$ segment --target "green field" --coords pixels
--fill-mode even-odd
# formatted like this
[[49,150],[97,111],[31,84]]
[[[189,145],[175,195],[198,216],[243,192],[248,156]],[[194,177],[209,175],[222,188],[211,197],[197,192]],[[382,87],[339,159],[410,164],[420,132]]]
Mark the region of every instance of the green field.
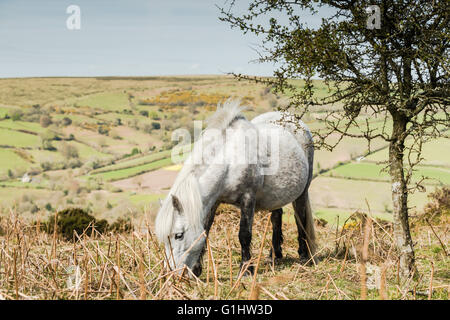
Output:
[[93,170],[92,173],[93,174],[104,172],[130,168],[143,165],[170,157],[171,153],[171,150],[161,152],[142,156],[130,159],[125,159],[118,163],[111,165],[100,168],[102,169]]
[[14,121],[9,119],[5,119],[7,120],[0,121],[0,128],[5,128],[19,131],[20,130],[28,131],[37,134],[45,132],[47,129],[42,127],[39,123],[32,122],[18,121]]
[[136,176],[143,173],[161,168],[165,166],[168,166],[172,164],[170,157],[165,159],[159,160],[146,164],[118,170],[104,172],[91,175],[90,178],[95,178],[99,177],[106,181],[115,181],[131,177]]
[[15,153],[13,149],[6,149],[0,148],[0,174],[3,175],[7,174],[8,170],[24,169],[28,168],[31,164],[30,163],[26,161],[16,153]]
[[0,145],[3,146],[19,147],[20,148],[26,147],[31,148],[40,146],[42,140],[38,136],[17,131],[6,129],[0,128]]
[[[422,151],[422,156],[424,159],[422,164],[437,166],[450,166],[450,139],[443,137],[423,144]],[[384,149],[366,157],[366,161],[380,162],[388,160],[388,149]],[[410,141],[405,144],[410,146]]]
[[[390,181],[390,177],[388,173],[384,168],[386,166],[369,163],[359,163],[355,162],[353,163],[345,164],[334,169],[326,173],[325,176],[346,178],[350,179],[367,180]],[[450,169],[434,167],[429,167],[417,166],[413,174],[412,182],[418,182],[423,176],[431,179],[425,182],[431,184],[442,184],[446,185],[450,184]]]
[[[329,225],[334,226],[337,224],[342,227],[347,220],[355,211],[351,210],[347,210],[332,208],[317,208],[314,212],[314,216],[320,219],[324,219]],[[295,218],[293,212],[289,207],[285,209],[286,214],[283,215],[283,221],[288,223],[295,224]],[[392,215],[388,213],[373,213],[372,217],[379,219],[390,221],[392,220]]]
[[109,111],[121,111],[125,108],[128,108],[129,103],[127,95],[123,93],[113,92],[106,93],[102,93],[89,96],[85,98],[77,99],[75,102],[77,106],[88,106],[95,109],[101,109]]

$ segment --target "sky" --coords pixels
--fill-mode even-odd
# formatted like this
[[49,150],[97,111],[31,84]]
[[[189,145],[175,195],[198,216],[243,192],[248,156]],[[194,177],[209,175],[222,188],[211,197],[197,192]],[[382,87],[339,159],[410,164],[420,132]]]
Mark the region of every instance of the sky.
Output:
[[[240,30],[230,28],[228,24],[219,20],[219,11],[216,5],[223,5],[227,0],[42,0],[0,0],[0,78],[13,77],[78,76],[144,76],[167,75],[220,74],[236,72],[254,75],[272,75],[273,65],[254,63],[258,56],[254,49],[258,43],[258,39],[252,35],[243,35]],[[70,5],[78,5],[81,11],[81,30],[69,30],[65,24],[70,15],[66,11]],[[320,21],[318,17],[310,17],[305,14],[305,19],[312,23]]]

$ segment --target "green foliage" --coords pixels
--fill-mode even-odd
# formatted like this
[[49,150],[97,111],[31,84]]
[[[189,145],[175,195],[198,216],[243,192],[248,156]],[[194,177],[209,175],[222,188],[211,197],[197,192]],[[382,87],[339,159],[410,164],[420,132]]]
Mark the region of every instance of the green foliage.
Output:
[[119,233],[128,233],[134,230],[130,219],[128,218],[126,219],[122,218],[118,218],[115,222],[110,225],[108,230],[112,232]]
[[53,151],[57,150],[56,149],[53,145],[51,141],[52,140],[42,140],[42,146],[43,150]]
[[70,144],[66,143],[63,143],[59,149],[58,151],[67,159],[78,158],[79,156],[78,149],[74,146]]
[[157,112],[155,111],[151,111],[149,115],[153,120],[161,120],[161,118]]
[[73,232],[75,232],[80,236],[84,233],[91,236],[93,229],[102,234],[110,231],[118,233],[125,233],[133,231],[133,227],[130,219],[118,218],[114,223],[110,224],[104,219],[99,220],[89,214],[85,210],[78,208],[69,208],[52,215],[42,226],[42,230],[43,230],[50,234],[54,233],[55,217],[57,226],[56,230],[57,234],[61,236],[68,241],[72,241],[77,239]]
[[68,126],[72,124],[72,120],[70,118],[66,117],[65,116],[62,120],[62,125],[64,126]]
[[109,128],[107,126],[101,125],[98,128],[98,133],[102,134],[103,135],[108,135],[109,131]]
[[79,208],[70,208],[59,212],[55,215],[51,216],[43,226],[43,230],[49,233],[54,233],[55,221],[56,217],[56,232],[67,240],[69,241],[74,240],[74,232],[76,232],[79,236],[85,232],[89,235],[91,234],[93,228],[100,233],[106,232],[108,227],[108,222],[105,220],[97,220],[85,211]]
[[40,124],[43,128],[47,128],[48,126],[52,124],[52,122],[51,118],[47,115],[42,115],[40,118]]
[[162,127],[161,126],[160,123],[156,122],[152,122],[151,124],[153,129],[158,130]]
[[23,116],[23,112],[19,110],[13,110],[11,113],[10,117],[13,121],[17,121],[21,120],[22,116]]
[[140,150],[137,148],[133,148],[130,154],[130,156],[132,156],[140,153]]
[[42,144],[42,148],[45,150],[51,151],[55,151],[57,149],[53,146],[52,141],[54,140],[58,140],[58,139],[55,134],[52,131],[48,130],[46,131],[41,133],[40,136]]

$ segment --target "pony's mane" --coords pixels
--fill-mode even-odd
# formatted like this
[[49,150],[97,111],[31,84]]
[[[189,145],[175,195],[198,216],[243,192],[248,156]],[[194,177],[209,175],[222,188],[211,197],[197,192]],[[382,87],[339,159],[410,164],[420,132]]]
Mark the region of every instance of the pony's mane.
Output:
[[[175,211],[172,204],[171,197],[173,195],[177,196],[181,203],[190,228],[198,229],[203,228],[201,218],[201,214],[203,207],[200,191],[197,179],[194,174],[195,165],[190,160],[192,153],[191,153],[177,177],[170,191],[164,201],[159,211],[155,221],[155,232],[158,239],[162,242],[167,242],[172,229]],[[240,112],[245,109],[240,106],[240,101],[236,100],[228,100],[222,105],[219,104],[216,111],[207,121],[208,125],[205,130],[214,129],[225,130],[235,119],[240,118],[246,119]],[[193,153],[198,149],[194,144]]]
[[218,104],[216,111],[207,121],[208,126],[207,126],[206,130],[211,129],[219,129],[219,130],[228,128],[233,121],[237,118],[241,118],[245,119],[241,112],[246,109],[241,106],[239,100],[232,100],[230,99],[225,102],[222,105]]
[[182,168],[175,181],[169,193],[164,201],[155,221],[155,231],[158,239],[162,242],[167,242],[172,229],[173,221],[175,212],[171,200],[171,196],[174,195],[180,200],[182,206],[190,227],[197,229],[202,227],[202,224],[200,212],[202,211],[202,201],[199,186],[190,164]]

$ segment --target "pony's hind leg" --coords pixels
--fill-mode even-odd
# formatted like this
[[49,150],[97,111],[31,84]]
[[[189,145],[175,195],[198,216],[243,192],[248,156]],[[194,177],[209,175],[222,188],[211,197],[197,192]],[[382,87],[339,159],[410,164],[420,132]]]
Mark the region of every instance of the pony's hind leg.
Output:
[[280,209],[272,210],[271,221],[273,230],[272,241],[272,247],[270,251],[269,258],[271,262],[272,259],[274,255],[275,260],[280,260],[282,257],[282,251],[281,244],[283,243],[282,226],[282,217],[283,211],[281,207]]
[[[246,193],[242,198],[240,206],[241,212],[240,222],[239,239],[241,246],[241,253],[242,257],[241,266],[241,270],[243,269],[245,264],[251,259],[251,255],[250,250],[252,235],[252,226],[253,222],[255,205],[255,201],[254,197]],[[253,266],[248,266],[247,271],[251,274],[253,274],[254,268]]]
[[306,190],[303,194],[292,203],[294,208],[296,225],[297,225],[299,247],[298,252],[301,260],[309,260],[315,253],[315,240],[314,223],[313,219],[307,191]]

